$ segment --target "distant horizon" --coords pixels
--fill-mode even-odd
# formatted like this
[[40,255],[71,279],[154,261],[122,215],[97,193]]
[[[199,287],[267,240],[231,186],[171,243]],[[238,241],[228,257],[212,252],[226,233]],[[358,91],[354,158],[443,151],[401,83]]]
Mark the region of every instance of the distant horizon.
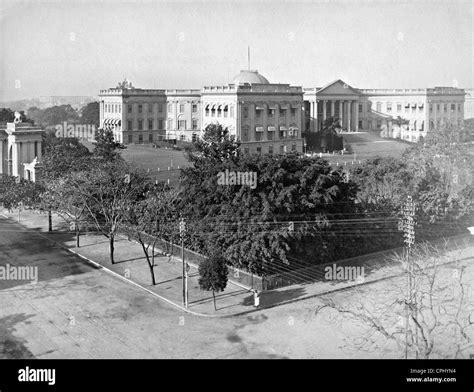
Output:
[[469,89],[474,87],[473,64],[472,3],[461,0],[444,3],[434,0],[406,3],[362,0],[304,1],[189,1],[119,1],[109,0],[101,2],[67,0],[60,3],[5,0],[0,7],[0,25],[3,38],[0,45],[3,56],[0,71],[0,103],[44,97],[74,97],[81,96],[97,98],[100,90],[114,87],[126,77],[136,88],[153,89],[198,89],[210,85],[227,85],[240,70],[247,69],[247,49],[251,49],[251,68],[257,70],[272,83],[285,83],[306,88],[323,86],[339,78],[355,88],[372,89],[454,87]]

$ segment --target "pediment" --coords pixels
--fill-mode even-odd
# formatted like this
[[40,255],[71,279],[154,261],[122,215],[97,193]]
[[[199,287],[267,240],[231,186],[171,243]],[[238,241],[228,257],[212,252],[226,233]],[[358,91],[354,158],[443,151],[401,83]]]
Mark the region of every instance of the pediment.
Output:
[[340,79],[335,81],[328,84],[317,91],[317,95],[360,95],[360,93],[355,89]]

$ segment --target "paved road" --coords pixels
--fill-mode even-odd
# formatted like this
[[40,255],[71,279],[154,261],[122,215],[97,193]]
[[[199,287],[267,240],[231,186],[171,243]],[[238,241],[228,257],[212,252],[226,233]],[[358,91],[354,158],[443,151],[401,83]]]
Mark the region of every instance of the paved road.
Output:
[[0,267],[38,267],[38,282],[11,280],[0,280],[0,358],[277,358],[294,357],[298,358],[345,357],[339,346],[343,337],[322,321],[316,326],[312,314],[316,300],[307,303],[290,305],[231,319],[212,319],[193,316],[183,313],[125,282],[91,266],[81,259],[49,243],[42,237],[0,216]]

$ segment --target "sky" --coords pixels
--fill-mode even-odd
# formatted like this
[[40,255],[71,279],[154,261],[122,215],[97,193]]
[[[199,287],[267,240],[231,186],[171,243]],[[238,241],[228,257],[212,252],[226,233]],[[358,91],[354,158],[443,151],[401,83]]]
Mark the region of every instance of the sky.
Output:
[[0,101],[14,100],[44,96],[97,96],[100,89],[114,87],[126,77],[138,88],[200,88],[207,85],[226,85],[240,70],[248,67],[247,51],[250,46],[251,68],[257,70],[273,83],[286,83],[306,87],[321,87],[338,78],[357,88],[407,88],[445,86],[474,87],[473,2],[460,0],[443,1],[427,0],[412,1],[360,0],[254,1],[196,1],[106,0],[18,1],[0,0]]

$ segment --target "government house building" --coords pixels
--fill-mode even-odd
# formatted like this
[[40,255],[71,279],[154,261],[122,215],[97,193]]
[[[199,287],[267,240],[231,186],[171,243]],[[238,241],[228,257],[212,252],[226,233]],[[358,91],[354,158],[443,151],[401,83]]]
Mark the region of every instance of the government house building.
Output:
[[100,127],[113,130],[116,140],[125,144],[140,143],[153,143],[163,140],[194,141],[208,125],[216,122],[222,125],[241,142],[241,148],[250,153],[282,153],[291,151],[304,152],[303,132],[308,131],[316,132],[321,131],[325,120],[335,116],[339,121],[342,131],[348,132],[367,131],[378,131],[382,137],[399,138],[412,142],[420,141],[431,130],[448,123],[462,125],[464,117],[465,90],[452,87],[442,87],[411,89],[360,89],[352,87],[339,79],[322,87],[304,88],[287,84],[271,83],[256,70],[243,70],[226,86],[205,86],[200,89],[163,90],[135,88],[127,79],[116,87],[100,91]]

